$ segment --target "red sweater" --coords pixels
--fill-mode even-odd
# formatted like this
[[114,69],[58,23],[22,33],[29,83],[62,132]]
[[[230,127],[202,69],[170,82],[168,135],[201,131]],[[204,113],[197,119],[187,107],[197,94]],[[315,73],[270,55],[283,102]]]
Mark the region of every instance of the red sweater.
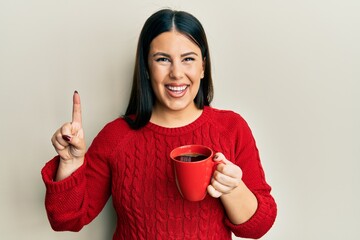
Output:
[[[42,170],[42,174],[46,187],[45,204],[49,220],[53,229],[59,231],[67,230],[78,231],[96,217],[102,209],[111,195],[117,215],[117,225],[113,239],[207,239],[231,239],[231,232],[238,236],[248,238],[258,238],[265,234],[271,227],[276,217],[277,210],[275,201],[270,194],[271,187],[266,183],[257,148],[250,129],[242,117],[231,111],[226,111],[205,107],[201,116],[194,122],[186,126],[178,128],[165,128],[149,123],[143,129],[133,131],[121,117],[106,125],[94,140],[85,156],[85,163],[69,177],[59,182],[53,182],[58,164],[59,156],[48,162]],[[170,151],[175,147],[186,144],[203,144],[209,146],[216,152],[222,152],[226,158],[239,166],[243,172],[243,181],[258,199],[258,209],[251,219],[241,225],[235,225],[230,222],[227,217],[220,200],[207,195],[205,199],[199,202],[191,202],[183,199],[177,189],[169,155]]]

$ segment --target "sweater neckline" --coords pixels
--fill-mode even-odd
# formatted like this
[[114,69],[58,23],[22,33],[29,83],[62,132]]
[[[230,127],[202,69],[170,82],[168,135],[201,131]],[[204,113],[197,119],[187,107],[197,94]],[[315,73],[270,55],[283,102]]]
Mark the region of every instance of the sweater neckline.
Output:
[[149,121],[145,127],[146,128],[158,133],[166,135],[171,135],[184,134],[190,132],[194,130],[210,119],[211,108],[208,106],[204,106],[204,108],[200,116],[194,121],[186,125],[179,127],[170,128],[164,127],[150,122]]

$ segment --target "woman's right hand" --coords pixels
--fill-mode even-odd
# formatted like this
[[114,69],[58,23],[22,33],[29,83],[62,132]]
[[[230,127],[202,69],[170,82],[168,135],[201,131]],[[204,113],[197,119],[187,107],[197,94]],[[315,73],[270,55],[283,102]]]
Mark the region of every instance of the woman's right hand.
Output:
[[60,161],[55,181],[59,181],[64,179],[71,175],[77,169],[84,163],[84,158],[86,150],[86,147],[82,125],[81,105],[79,93],[75,90],[73,97],[73,105],[72,122],[66,123],[54,133],[51,140],[54,147],[56,151],[60,157]]

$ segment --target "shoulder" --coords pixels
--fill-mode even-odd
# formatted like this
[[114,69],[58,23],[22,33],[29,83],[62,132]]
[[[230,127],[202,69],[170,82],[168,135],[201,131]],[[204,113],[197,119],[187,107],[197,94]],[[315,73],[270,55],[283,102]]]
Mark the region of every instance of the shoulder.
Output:
[[225,126],[229,125],[232,126],[236,125],[245,126],[243,125],[247,126],[247,123],[245,119],[238,113],[231,110],[217,109],[218,108],[209,107],[209,110],[211,114],[211,118],[215,124],[219,123],[223,123],[221,125]]
[[126,122],[124,118],[120,117],[119,117],[107,123],[101,131],[109,131],[118,130],[125,131],[129,131],[131,130],[129,126]]
[[92,145],[100,145],[104,147],[105,148],[113,148],[118,145],[125,141],[127,139],[133,134],[134,130],[132,130],[123,118],[117,118],[106,124],[105,125],[100,131],[94,139]]
[[120,136],[123,137],[125,136],[133,131],[126,122],[123,118],[119,117],[111,121],[106,124],[105,125],[99,133],[97,137],[105,137],[109,138],[118,137]]
[[237,137],[244,138],[252,138],[252,131],[247,121],[238,113],[234,111],[230,110],[225,110],[213,108],[209,108],[210,113],[210,117],[209,121],[211,122],[213,130],[214,129],[216,129],[224,134],[225,134],[230,138],[239,138]]

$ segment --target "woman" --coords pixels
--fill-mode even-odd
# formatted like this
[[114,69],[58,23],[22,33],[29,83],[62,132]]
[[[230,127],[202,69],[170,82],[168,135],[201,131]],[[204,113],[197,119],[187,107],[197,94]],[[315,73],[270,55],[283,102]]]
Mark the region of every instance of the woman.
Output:
[[[205,33],[200,22],[189,13],[165,9],[154,13],[145,23],[139,38],[131,97],[124,117],[116,119],[105,126],[94,140],[87,152],[82,127],[80,97],[76,91],[73,97],[73,115],[72,122],[64,124],[52,137],[52,144],[59,155],[48,162],[41,172],[47,189],[45,203],[50,223],[54,230],[78,231],[96,217],[102,209],[111,195],[117,215],[117,227],[112,239],[231,239],[231,231],[237,236],[248,238],[260,238],[270,229],[276,217],[276,204],[270,193],[271,187],[266,183],[257,148],[250,129],[244,119],[235,112],[210,108],[213,94],[209,51]],[[170,151],[177,146],[196,143],[209,146],[216,152],[214,160],[223,162],[218,164],[207,190],[208,194],[204,200],[197,202],[191,202],[183,199],[177,190],[169,156]]]

